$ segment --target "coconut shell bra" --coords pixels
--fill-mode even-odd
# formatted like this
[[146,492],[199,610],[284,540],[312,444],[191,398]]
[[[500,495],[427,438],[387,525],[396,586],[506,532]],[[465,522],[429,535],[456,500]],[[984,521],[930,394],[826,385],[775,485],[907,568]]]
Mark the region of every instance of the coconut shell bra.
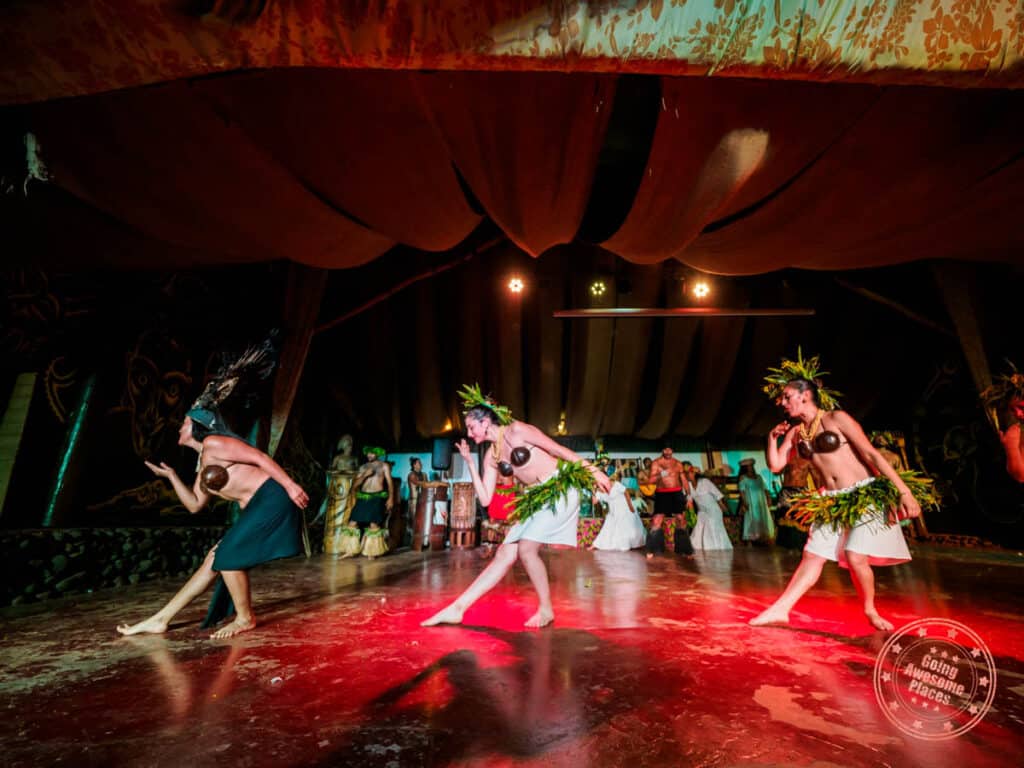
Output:
[[506,477],[512,476],[515,468],[521,467],[528,463],[531,457],[531,453],[530,448],[523,446],[519,446],[512,449],[510,456],[510,461],[501,461],[497,462],[497,467],[500,474]]
[[832,431],[826,430],[817,435],[811,439],[801,439],[796,443],[797,451],[801,458],[809,459],[816,453],[830,453],[836,451],[842,445],[843,441],[838,433]]

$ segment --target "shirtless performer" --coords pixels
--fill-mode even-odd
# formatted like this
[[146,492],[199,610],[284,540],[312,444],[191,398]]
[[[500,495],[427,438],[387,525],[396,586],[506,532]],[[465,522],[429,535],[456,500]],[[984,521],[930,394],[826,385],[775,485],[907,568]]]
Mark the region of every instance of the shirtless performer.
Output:
[[155,475],[168,479],[182,503],[192,513],[199,511],[214,496],[238,502],[244,511],[241,518],[209,552],[200,567],[170,601],[151,617],[133,625],[121,624],[115,629],[123,635],[164,633],[173,617],[200,595],[216,580],[217,584],[202,628],[209,628],[234,613],[234,620],[210,635],[215,639],[228,638],[255,628],[256,620],[252,607],[248,570],[254,566],[275,559],[294,556],[302,551],[301,512],[309,502],[308,495],[272,458],[232,434],[215,411],[195,406],[188,413],[180,429],[178,444],[195,449],[199,455],[196,480],[190,488],[167,463],[144,463]]
[[683,463],[674,458],[672,448],[665,445],[660,456],[651,463],[649,478],[656,486],[653,515],[651,522],[651,535],[648,540],[648,558],[654,555],[663,541],[662,524],[665,518],[676,520],[676,535],[674,539],[675,554],[680,555],[693,555],[693,550],[687,527],[686,510],[693,507],[692,492]]
[[553,440],[534,426],[512,419],[510,411],[480,394],[479,388],[466,388],[460,393],[467,409],[464,414],[467,436],[475,443],[489,442],[492,446],[484,458],[483,477],[479,473],[467,442],[462,439],[456,446],[470,471],[477,496],[482,505],[488,506],[494,493],[498,473],[513,477],[524,486],[559,488],[568,486],[550,505],[523,519],[522,496],[517,501],[515,514],[519,521],[512,526],[491,562],[469,587],[451,604],[423,622],[422,627],[445,623],[460,624],[465,611],[502,579],[517,559],[521,561],[538,596],[538,611],[525,622],[526,627],[539,628],[551,623],[554,617],[547,572],[538,552],[542,543],[577,546],[577,526],[581,487],[563,482],[563,476],[572,477],[572,468],[559,468],[558,461],[578,463],[589,472],[597,486],[606,493],[611,489],[611,481],[599,468]]
[[390,465],[384,460],[386,453],[383,448],[370,446],[363,450],[368,460],[360,469],[353,483],[353,488],[356,492],[356,502],[350,516],[349,526],[357,526],[361,530],[366,529],[362,547],[362,554],[372,559],[387,552],[387,532],[383,527],[386,517],[392,512],[395,495]]
[[814,466],[811,461],[800,456],[795,446],[793,446],[787,458],[787,462],[782,471],[782,487],[779,497],[780,513],[783,514],[788,510],[790,498],[806,491],[812,487],[819,487],[823,484],[816,478]]
[[891,630],[894,626],[879,614],[874,603],[875,592],[872,565],[892,565],[909,561],[911,557],[896,518],[914,518],[920,514],[920,505],[907,484],[871,444],[860,426],[850,415],[838,409],[833,393],[819,385],[816,357],[805,360],[800,356],[797,364],[786,360],[778,371],[789,372],[793,377],[784,383],[774,380],[776,388],[766,387],[770,395],[774,395],[791,421],[782,422],[770,431],[767,449],[768,463],[773,472],[782,471],[793,448],[810,461],[825,484],[821,493],[811,492],[793,499],[796,505],[812,496],[821,509],[852,511],[853,523],[816,519],[811,528],[801,562],[781,596],[769,608],[749,622],[755,626],[788,622],[790,611],[799,599],[816,583],[827,559],[848,567],[868,620],[877,630]]

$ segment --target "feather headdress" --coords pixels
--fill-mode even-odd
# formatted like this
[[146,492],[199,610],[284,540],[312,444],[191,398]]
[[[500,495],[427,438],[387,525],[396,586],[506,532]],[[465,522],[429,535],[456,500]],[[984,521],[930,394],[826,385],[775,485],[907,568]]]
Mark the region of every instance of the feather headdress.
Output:
[[192,405],[187,414],[192,420],[216,432],[234,435],[226,426],[219,412],[223,403],[234,394],[250,398],[254,396],[257,384],[270,376],[277,364],[277,332],[273,331],[262,343],[248,347],[236,360],[225,362],[207,383],[202,392]]

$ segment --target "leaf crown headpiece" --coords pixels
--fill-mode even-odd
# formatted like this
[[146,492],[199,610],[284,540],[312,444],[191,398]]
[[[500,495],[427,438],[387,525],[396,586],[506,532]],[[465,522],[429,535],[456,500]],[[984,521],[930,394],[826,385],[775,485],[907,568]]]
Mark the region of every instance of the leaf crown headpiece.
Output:
[[505,426],[512,423],[513,419],[511,410],[507,407],[498,404],[492,397],[483,395],[478,383],[473,385],[464,385],[458,393],[463,402],[463,410],[464,414],[473,408],[479,406],[485,407],[494,413],[499,425]]
[[1024,399],[1024,373],[1020,372],[1012,362],[1007,361],[1010,367],[1010,372],[1002,374],[996,377],[992,384],[980,393],[980,398],[985,406],[991,408],[997,408],[1010,399]]
[[813,383],[818,388],[818,400],[822,409],[828,411],[839,409],[838,398],[842,393],[824,386],[821,377],[829,374],[820,370],[820,360],[818,354],[807,358],[802,357],[802,350],[799,346],[796,360],[784,358],[776,368],[769,368],[768,374],[764,379],[766,383],[762,390],[774,401],[778,402],[786,386],[796,380],[805,380]]

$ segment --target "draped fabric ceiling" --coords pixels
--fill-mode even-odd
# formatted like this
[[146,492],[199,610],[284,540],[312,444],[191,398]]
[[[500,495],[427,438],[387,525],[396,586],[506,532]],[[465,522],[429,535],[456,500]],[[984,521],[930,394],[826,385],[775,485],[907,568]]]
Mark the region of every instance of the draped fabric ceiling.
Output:
[[[6,130],[34,135],[49,182],[28,181],[26,195],[4,195],[0,215],[21,259],[47,264],[173,267],[285,259],[319,268],[357,268],[400,246],[427,252],[455,251],[488,218],[517,250],[533,256],[561,247],[604,250],[640,266],[674,259],[710,273],[745,276],[789,267],[838,270],[934,259],[1018,262],[1024,249],[1024,92],[1024,2],[965,3],[958,0],[749,2],[460,2],[217,0],[203,17],[172,0],[85,0],[75,3],[8,3],[1,9],[0,102]],[[478,355],[456,370],[463,381],[476,370],[539,423],[551,426],[567,401],[567,419],[575,433],[702,434],[713,426],[742,339],[768,338],[762,326],[738,320],[680,326],[635,320],[627,337],[613,320],[594,322],[569,342],[558,320],[503,316],[512,309],[488,304],[504,347],[513,346],[519,321],[533,328],[530,345],[489,368]],[[597,191],[611,145],[626,144],[639,159],[635,187],[616,190],[620,212],[597,243],[579,243],[581,223],[604,202]],[[644,135],[639,117],[617,108],[625,72],[657,77],[652,132]],[[440,373],[417,389],[416,433],[436,433],[453,385]],[[637,270],[630,304],[670,301],[651,271]],[[545,279],[556,309],[574,262],[571,254]],[[657,388],[640,409],[615,410],[616,400],[645,397],[653,352],[658,354]],[[424,287],[415,300],[428,310],[414,315],[421,334],[434,339],[433,296]],[[378,429],[398,440],[410,420],[394,412]],[[479,323],[458,329],[463,344],[484,345]],[[740,430],[751,427],[751,413],[733,419]],[[680,400],[686,390],[702,392],[699,400]]]
[[[1024,0],[972,3],[953,0],[626,2],[455,1],[244,0],[186,3],[169,0],[84,0],[72,3],[7,3],[1,10],[0,97],[12,124],[35,136],[58,193],[39,193],[40,202],[5,205],[8,218],[30,226],[58,210],[68,226],[33,240],[36,254],[61,252],[74,242],[81,261],[199,263],[286,259],[327,269],[362,264],[398,244],[439,252],[458,245],[486,215],[531,256],[573,240],[589,207],[622,72],[660,74],[660,108],[638,190],[604,248],[639,264],[674,258],[719,273],[757,273],[788,266],[835,269],[935,257],[998,259],[1020,247],[1022,235],[1013,218],[1022,201],[1022,100],[1015,88],[1024,84]],[[100,253],[81,252],[81,243],[104,242]]]
[[[73,248],[79,261],[151,265],[151,252],[137,241],[152,241],[163,262],[182,264],[284,259],[333,269],[363,264],[399,243],[432,252],[454,248],[487,216],[517,245],[532,256],[574,240],[589,204],[616,92],[616,78],[611,75],[535,73],[411,73],[390,71],[297,69],[249,73],[30,105],[16,113],[36,138],[56,191],[30,181],[28,198],[5,203],[13,228],[30,227],[26,246],[37,259]],[[961,90],[665,77],[643,176],[622,223],[602,246],[630,261],[651,264],[671,257],[715,274],[751,274],[786,267],[840,269],[934,258],[999,260],[1018,257],[1024,240],[1017,213],[1024,208],[1024,92],[988,89]],[[52,208],[71,209],[59,231],[40,225],[54,215]]]

